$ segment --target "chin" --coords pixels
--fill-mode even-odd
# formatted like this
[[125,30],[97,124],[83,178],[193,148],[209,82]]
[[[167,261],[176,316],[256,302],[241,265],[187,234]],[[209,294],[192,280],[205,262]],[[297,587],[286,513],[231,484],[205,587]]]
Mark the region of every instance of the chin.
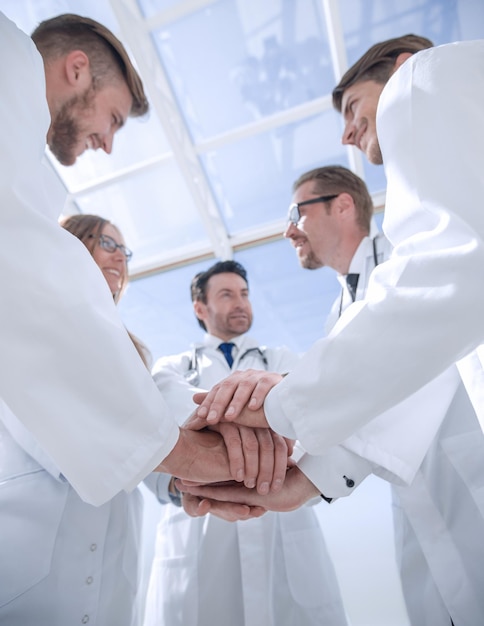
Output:
[[371,164],[376,165],[382,165],[383,161],[382,154],[378,142],[369,145],[365,152],[367,159]]

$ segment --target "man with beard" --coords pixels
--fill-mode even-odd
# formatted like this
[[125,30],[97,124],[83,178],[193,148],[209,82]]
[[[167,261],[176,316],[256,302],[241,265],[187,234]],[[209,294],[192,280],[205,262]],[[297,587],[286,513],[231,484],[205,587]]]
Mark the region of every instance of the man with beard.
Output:
[[57,224],[66,194],[45,157],[45,140],[62,163],[70,165],[88,148],[111,152],[114,134],[130,117],[144,114],[148,108],[141,81],[120,42],[102,25],[87,18],[66,14],[42,22],[30,38],[0,13],[0,40],[5,60],[0,69],[1,90],[0,119],[2,140],[0,177],[1,221],[0,267],[3,305],[0,312],[1,342],[0,412],[2,421],[17,440],[28,430],[83,499],[98,506],[123,489],[130,490],[154,468],[199,480],[228,479],[244,466],[239,454],[238,466],[231,471],[226,446],[218,434],[180,430],[140,359],[118,315],[105,281],[83,245]]
[[[318,626],[322,623],[344,625],[346,621],[333,566],[313,508],[307,506],[290,513],[269,513],[258,519],[232,523],[210,515],[205,518],[190,518],[180,507],[166,506],[157,531],[156,554],[153,565],[147,601],[145,626],[205,626],[211,624],[282,626]],[[239,263],[230,260],[216,263],[193,278],[190,288],[194,310],[199,324],[206,332],[202,342],[193,345],[190,351],[160,359],[153,370],[155,382],[181,424],[193,411],[192,395],[196,388],[208,389],[232,371],[249,369],[287,373],[299,358],[287,348],[266,348],[249,335],[253,317],[246,270]],[[154,490],[162,502],[167,501],[166,476],[158,474]],[[258,437],[264,446],[265,428],[242,432],[243,438]],[[254,487],[257,476],[246,478],[246,486]],[[264,493],[269,491],[268,483],[259,490]]]
[[[388,184],[384,230],[395,249],[388,260],[378,265],[370,279],[365,299],[347,308],[327,339],[319,341],[292,372],[265,397],[269,384],[256,386],[251,399],[254,411],[244,410],[242,423],[260,426],[268,423],[281,434],[297,436],[313,455],[324,455],[329,445],[354,432],[364,444],[361,426],[380,425],[386,408],[400,415],[399,407],[419,394],[432,394],[415,428],[410,415],[394,427],[393,448],[382,429],[373,429],[372,449],[381,457],[406,458],[412,481],[400,494],[405,510],[402,532],[406,545],[402,557],[402,571],[407,578],[405,591],[414,623],[432,622],[462,624],[481,623],[483,614],[481,555],[477,547],[484,544],[481,494],[484,474],[480,423],[484,424],[482,351],[484,302],[483,290],[476,286],[475,274],[484,262],[484,217],[476,205],[484,190],[481,168],[484,124],[481,102],[484,91],[484,41],[463,42],[432,48],[430,41],[412,34],[374,45],[343,77],[333,93],[334,105],[345,117],[343,142],[360,148],[372,163],[384,163]],[[200,412],[214,422],[229,401],[228,417],[233,418],[251,395],[245,391],[236,398],[232,384],[219,387],[220,403]],[[305,500],[308,479],[291,469],[292,477],[276,500],[277,511]],[[411,457],[412,447],[418,447],[425,458]],[[411,584],[418,588],[419,598],[411,600]],[[224,497],[237,502],[234,489]],[[312,482],[324,490],[315,473]],[[416,571],[421,578],[408,582]],[[284,491],[288,500],[280,507]],[[308,199],[296,196],[296,204]],[[195,492],[213,496],[213,491]]]

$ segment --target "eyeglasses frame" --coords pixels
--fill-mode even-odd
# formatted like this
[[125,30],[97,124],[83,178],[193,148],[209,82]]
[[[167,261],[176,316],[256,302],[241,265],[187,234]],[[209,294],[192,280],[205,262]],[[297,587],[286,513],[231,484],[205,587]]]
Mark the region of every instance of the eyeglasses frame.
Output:
[[[307,205],[314,204],[322,202],[327,202],[334,199],[340,195],[340,193],[323,196],[321,196],[297,203],[293,203],[289,206],[288,217],[288,222],[293,224],[296,228],[301,218],[299,207]],[[295,215],[290,215],[295,212]]]
[[[97,235],[89,235],[90,239],[96,237],[99,241],[99,245],[105,250],[110,253],[114,253],[119,248],[125,257],[127,263],[129,262],[133,255],[133,252],[123,244],[118,244],[111,236],[103,234]],[[108,249],[110,248],[105,246],[107,245],[115,249]]]

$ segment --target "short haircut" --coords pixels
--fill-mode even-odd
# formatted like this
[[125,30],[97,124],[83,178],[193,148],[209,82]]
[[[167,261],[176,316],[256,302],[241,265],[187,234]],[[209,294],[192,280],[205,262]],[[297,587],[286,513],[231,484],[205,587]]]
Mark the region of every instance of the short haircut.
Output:
[[348,69],[332,92],[333,104],[335,109],[341,112],[343,94],[347,88],[359,82],[371,80],[384,85],[391,76],[397,57],[402,53],[409,53],[413,54],[427,48],[434,47],[432,41],[426,38],[412,34],[402,36],[375,44],[355,63]]
[[117,80],[123,80],[129,88],[133,100],[130,116],[137,117],[144,115],[150,108],[144,91],[142,82],[129,57],[123,45],[114,35],[111,31],[95,20],[73,14],[64,14],[41,22],[33,32],[31,36],[45,62],[63,56],[74,50],[81,50],[88,56],[90,65],[94,88],[98,89]]
[[[217,262],[206,270],[195,275],[191,282],[190,289],[192,302],[199,301],[203,302],[205,305],[207,302],[207,286],[210,278],[215,275],[223,273],[233,273],[239,276],[248,284],[247,273],[244,267],[238,262],[231,260]],[[203,321],[197,318],[199,325],[206,331],[206,327]]]
[[[323,167],[317,168],[303,174],[293,183],[293,193],[305,182],[313,181],[315,185],[315,192],[324,195],[331,195],[346,192],[352,197],[356,211],[356,221],[361,230],[366,233],[369,233],[372,214],[374,209],[371,197],[366,185],[362,179],[347,168],[337,165],[329,165]],[[328,207],[327,212],[329,213],[331,209]]]

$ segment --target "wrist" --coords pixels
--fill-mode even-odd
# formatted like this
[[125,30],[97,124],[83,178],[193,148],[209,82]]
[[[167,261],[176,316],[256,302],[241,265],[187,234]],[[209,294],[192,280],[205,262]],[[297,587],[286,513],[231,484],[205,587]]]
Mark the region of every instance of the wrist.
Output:
[[176,477],[172,476],[169,483],[168,489],[168,493],[171,503],[178,507],[182,507],[182,494],[176,485],[175,480],[176,482]]

